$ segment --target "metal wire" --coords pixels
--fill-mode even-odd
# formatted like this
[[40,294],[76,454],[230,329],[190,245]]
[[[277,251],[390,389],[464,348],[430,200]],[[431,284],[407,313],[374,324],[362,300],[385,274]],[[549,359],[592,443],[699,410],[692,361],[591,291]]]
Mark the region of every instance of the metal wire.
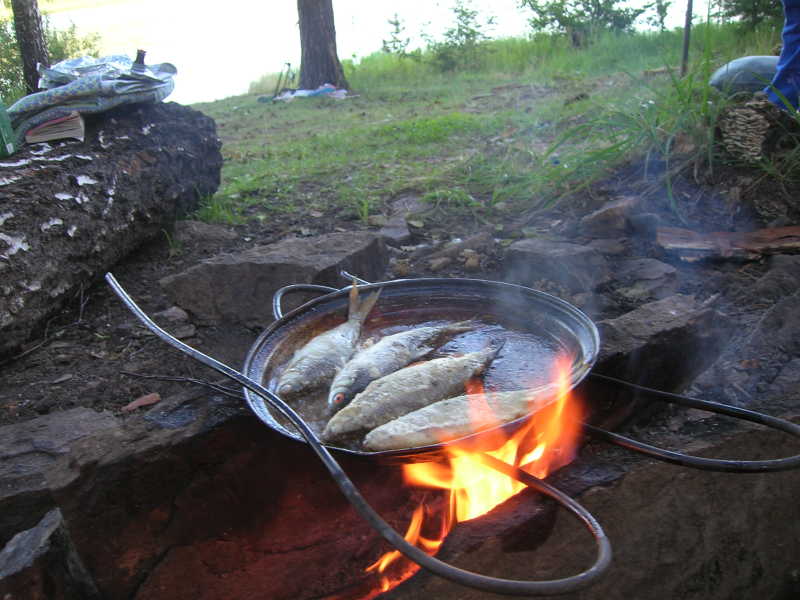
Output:
[[[706,458],[688,455],[664,449],[615,433],[589,425],[585,425],[587,431],[598,438],[662,461],[703,470],[744,473],[784,471],[800,467],[800,454],[780,459],[756,460],[735,460]],[[600,374],[590,373],[589,376],[595,379],[636,390],[666,402],[685,406],[737,418],[759,424],[785,432],[796,437],[800,437],[800,426],[789,421],[747,409],[658,390]]]
[[301,417],[276,395],[237,371],[178,340],[156,325],[135,303],[111,274],[107,272],[105,279],[129,310],[151,331],[165,342],[239,383],[261,397],[293,423],[323,463],[342,492],[362,517],[387,541],[410,560],[437,575],[461,585],[492,593],[520,596],[542,596],[564,594],[588,587],[607,571],[612,559],[611,545],[601,526],[585,508],[559,490],[518,468],[485,454],[479,456],[486,464],[555,499],[582,521],[594,536],[598,549],[596,560],[590,568],[574,576],[553,580],[531,581],[512,580],[492,577],[457,568],[434,557],[410,544],[372,509],[335,459]]

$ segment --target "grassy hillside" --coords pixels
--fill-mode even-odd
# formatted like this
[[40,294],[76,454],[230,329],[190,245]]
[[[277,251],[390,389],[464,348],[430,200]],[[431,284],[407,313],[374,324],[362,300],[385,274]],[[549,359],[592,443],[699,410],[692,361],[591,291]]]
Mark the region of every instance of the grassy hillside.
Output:
[[228,222],[310,215],[365,219],[381,212],[387,201],[404,191],[414,191],[443,212],[468,213],[490,224],[500,214],[549,206],[636,154],[668,153],[677,140],[699,154],[708,153],[716,115],[726,102],[705,85],[712,70],[733,58],[749,54],[767,54],[780,38],[774,25],[746,35],[731,25],[700,25],[694,32],[689,76],[681,79],[674,68],[679,64],[680,32],[605,35],[586,49],[572,49],[563,37],[546,35],[486,42],[472,55],[468,68],[442,73],[428,54],[413,58],[378,53],[346,66],[352,96],[347,99],[309,98],[286,103],[257,101],[257,94],[273,94],[275,74],[253,85],[253,94],[196,106],[217,120],[225,159],[222,188],[202,209],[201,218]]

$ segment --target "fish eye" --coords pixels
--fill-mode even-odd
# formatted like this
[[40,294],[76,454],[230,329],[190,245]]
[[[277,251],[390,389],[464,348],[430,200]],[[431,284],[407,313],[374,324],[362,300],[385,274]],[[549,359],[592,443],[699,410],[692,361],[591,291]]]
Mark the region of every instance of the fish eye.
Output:
[[335,403],[340,404],[345,400],[345,394],[340,392],[335,395],[333,399]]

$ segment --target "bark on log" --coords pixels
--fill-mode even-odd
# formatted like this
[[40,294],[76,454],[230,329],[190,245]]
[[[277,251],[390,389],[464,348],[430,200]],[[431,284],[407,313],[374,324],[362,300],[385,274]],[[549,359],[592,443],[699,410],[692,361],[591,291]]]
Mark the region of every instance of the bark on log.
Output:
[[0,164],[0,356],[7,355],[24,343],[63,303],[145,241],[171,226],[176,217],[196,209],[200,198],[214,193],[218,186],[222,161],[214,121],[201,113],[173,103],[132,105],[87,118],[87,135],[84,143],[74,141],[28,146]]
[[657,243],[668,252],[677,253],[682,260],[690,261],[715,257],[729,258],[756,259],[765,254],[792,253],[800,251],[800,226],[762,229],[750,232],[720,232],[700,233],[685,229],[667,227],[657,228]]
[[47,44],[43,31],[42,22],[37,0],[11,0],[14,19],[15,32],[22,61],[23,73],[28,93],[38,92],[38,83],[39,77],[37,67],[37,62],[49,67],[49,58]]
[[315,89],[325,83],[329,83],[340,89],[348,87],[337,52],[332,0],[298,0],[297,4],[299,19],[301,50],[300,89]]

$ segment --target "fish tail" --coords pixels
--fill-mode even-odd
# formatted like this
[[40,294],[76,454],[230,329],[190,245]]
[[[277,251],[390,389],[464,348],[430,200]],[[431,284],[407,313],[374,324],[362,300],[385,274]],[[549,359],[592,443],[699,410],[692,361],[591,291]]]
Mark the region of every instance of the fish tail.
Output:
[[357,288],[354,283],[350,293],[350,306],[348,319],[362,323],[366,320],[366,318],[371,311],[380,296],[381,288],[367,297],[367,298],[360,302],[359,301]]

